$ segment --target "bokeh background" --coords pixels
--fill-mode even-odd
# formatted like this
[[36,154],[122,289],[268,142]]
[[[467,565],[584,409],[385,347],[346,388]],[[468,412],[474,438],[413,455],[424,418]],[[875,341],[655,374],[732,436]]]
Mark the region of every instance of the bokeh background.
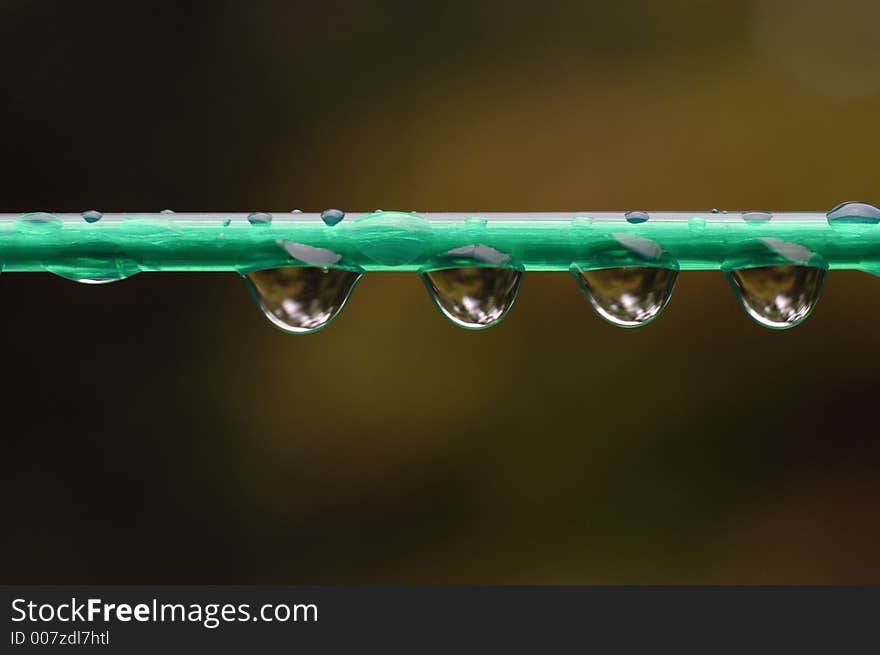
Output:
[[[880,281],[863,273],[834,271],[814,317],[789,333],[761,329],[742,314],[720,273],[684,273],[665,316],[642,331],[613,328],[594,315],[567,274],[527,274],[519,301],[502,325],[482,333],[463,332],[440,317],[415,274],[372,274],[363,280],[340,320],[314,337],[287,336],[273,329],[253,305],[242,281],[233,274],[146,274],[100,288],[39,274],[0,276],[3,311],[0,581],[7,583],[317,583],[360,582],[575,583],[880,583],[880,442],[877,429]],[[878,201],[880,4],[864,1],[468,2],[231,2],[143,3],[4,0],[0,6],[0,164],[3,211],[48,210],[362,210],[827,209],[846,199]]]

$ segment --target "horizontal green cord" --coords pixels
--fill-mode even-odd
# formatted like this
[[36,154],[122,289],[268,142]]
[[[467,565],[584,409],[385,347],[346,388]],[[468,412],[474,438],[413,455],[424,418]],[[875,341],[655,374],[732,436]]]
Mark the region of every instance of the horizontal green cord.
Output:
[[[72,279],[121,278],[143,271],[250,271],[295,265],[307,265],[363,271],[421,271],[444,267],[461,256],[483,266],[508,266],[527,271],[569,271],[573,265],[585,268],[645,264],[692,270],[709,270],[791,263],[880,273],[880,210],[863,203],[847,203],[829,212],[673,212],[411,213],[384,211],[345,214],[336,210],[319,213],[284,212],[234,213],[60,213],[0,214],[0,264],[5,272],[49,271]],[[482,251],[467,246],[486,246]]]

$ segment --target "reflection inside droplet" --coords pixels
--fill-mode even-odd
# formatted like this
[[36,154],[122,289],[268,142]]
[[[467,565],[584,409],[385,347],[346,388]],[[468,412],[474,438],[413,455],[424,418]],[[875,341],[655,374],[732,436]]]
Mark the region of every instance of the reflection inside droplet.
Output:
[[778,329],[783,329],[796,326],[808,317],[820,298],[826,275],[826,269],[814,266],[788,265],[771,266],[740,269],[726,272],[728,279],[741,304],[749,316],[763,326]]
[[517,296],[522,278],[522,272],[512,268],[488,267],[461,267],[429,271],[421,274],[428,290],[441,312],[454,323],[467,329],[481,329],[490,327],[500,322],[512,306]]
[[362,274],[338,268],[298,267],[281,267],[247,273],[246,278],[259,305],[266,316],[272,323],[284,331],[292,333],[309,333],[325,327],[337,316],[346,303]]
[[119,280],[121,278],[97,277],[91,278],[80,278],[74,281],[84,284],[91,285],[99,285],[111,283]]
[[637,327],[646,324],[658,316],[667,304],[672,294],[678,271],[669,268],[641,266],[625,266],[620,267],[589,270],[579,269],[574,271],[582,290],[597,313],[603,318],[615,325],[625,327]]
[[81,213],[84,220],[89,223],[94,223],[100,220],[103,216],[102,212],[95,210],[88,210]]

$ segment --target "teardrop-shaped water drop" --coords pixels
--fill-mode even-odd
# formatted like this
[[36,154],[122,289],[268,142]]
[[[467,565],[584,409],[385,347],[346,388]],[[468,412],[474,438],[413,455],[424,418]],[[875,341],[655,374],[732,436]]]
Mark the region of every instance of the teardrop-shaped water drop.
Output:
[[321,212],[321,218],[326,225],[330,226],[334,226],[343,220],[345,216],[344,212],[338,209],[327,209]]
[[85,221],[89,223],[94,223],[100,220],[103,216],[102,212],[95,210],[89,210],[82,212],[82,216]]
[[826,276],[826,269],[814,266],[790,265],[770,266],[739,269],[725,272],[740,303],[750,317],[763,326],[776,329],[784,329],[796,326],[807,318],[819,301]]
[[342,310],[362,274],[338,268],[298,267],[280,267],[247,273],[246,277],[254,296],[265,315],[272,323],[285,332],[302,334],[316,331],[328,325]]
[[668,303],[674,289],[678,271],[670,268],[643,266],[626,266],[620,267],[589,270],[577,269],[574,272],[585,295],[597,313],[603,318],[615,325],[623,327],[637,327],[647,324],[658,316]]
[[247,220],[253,225],[267,225],[271,223],[272,219],[272,214],[265,212],[254,212],[248,215]]
[[518,294],[523,272],[511,268],[489,267],[462,267],[430,271],[421,273],[424,282],[432,298],[443,314],[455,324],[468,329],[482,329],[490,327],[500,322],[511,308]]
[[870,204],[862,202],[846,202],[837,206],[826,214],[827,219],[830,224],[843,224],[847,223],[864,224],[875,224],[880,223],[880,208]]
[[649,220],[649,214],[644,211],[629,211],[624,214],[625,218],[628,222],[632,224],[636,224],[643,223]]

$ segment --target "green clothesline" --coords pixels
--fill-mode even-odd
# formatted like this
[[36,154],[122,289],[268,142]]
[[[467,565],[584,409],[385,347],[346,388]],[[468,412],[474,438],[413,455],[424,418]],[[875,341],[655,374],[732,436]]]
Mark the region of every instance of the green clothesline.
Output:
[[[828,212],[641,212],[433,213],[382,211],[346,214],[336,209],[322,212],[184,213],[105,213],[101,212],[0,214],[0,265],[4,272],[48,272],[86,283],[111,282],[145,271],[234,271],[247,276],[260,304],[274,323],[287,331],[310,332],[325,326],[338,314],[361,274],[374,271],[419,271],[442,312],[460,326],[477,329],[493,325],[503,318],[516,296],[523,271],[571,271],[599,314],[623,327],[647,324],[666,305],[678,270],[724,270],[749,315],[768,327],[790,327],[802,321],[817,302],[827,269],[854,269],[880,275],[880,209],[866,203],[849,201]],[[814,298],[794,298],[808,285]],[[761,287],[764,299],[747,298]],[[782,293],[780,285],[799,286]]]

